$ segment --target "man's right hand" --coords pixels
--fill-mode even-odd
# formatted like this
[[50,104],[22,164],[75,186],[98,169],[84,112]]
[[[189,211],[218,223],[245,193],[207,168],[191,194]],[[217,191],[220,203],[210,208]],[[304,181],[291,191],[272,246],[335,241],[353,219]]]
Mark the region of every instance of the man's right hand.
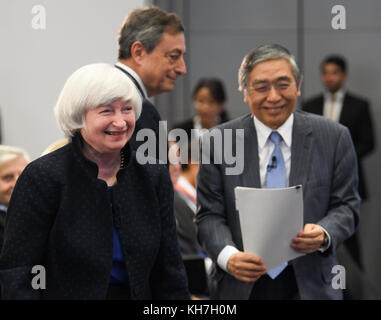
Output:
[[262,275],[266,274],[267,270],[261,258],[253,254],[243,252],[239,252],[232,255],[228,261],[227,266],[227,270],[234,275],[235,278],[241,281],[248,282],[253,282],[259,279]]

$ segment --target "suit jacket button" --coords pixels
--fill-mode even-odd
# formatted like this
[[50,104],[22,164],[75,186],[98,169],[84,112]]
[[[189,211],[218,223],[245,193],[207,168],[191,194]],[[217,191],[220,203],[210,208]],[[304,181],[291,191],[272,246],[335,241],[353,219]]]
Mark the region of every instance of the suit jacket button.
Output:
[[139,288],[137,287],[133,287],[133,288],[132,292],[134,296],[138,296],[140,292]]

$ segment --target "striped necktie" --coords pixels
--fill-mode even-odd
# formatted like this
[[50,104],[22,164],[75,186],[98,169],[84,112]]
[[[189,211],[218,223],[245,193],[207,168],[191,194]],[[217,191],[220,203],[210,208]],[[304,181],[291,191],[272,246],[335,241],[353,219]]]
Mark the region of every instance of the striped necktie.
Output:
[[[270,158],[269,164],[267,167],[267,171],[266,188],[282,188],[286,187],[287,182],[285,165],[282,153],[280,148],[280,144],[282,140],[282,138],[278,132],[274,131],[270,135],[269,139],[273,142],[274,146],[275,146]],[[286,268],[288,263],[286,262],[268,271],[267,273],[273,280]]]
[[330,100],[330,106],[329,113],[328,117],[332,120],[334,120],[334,116],[335,102],[335,94],[332,94]]

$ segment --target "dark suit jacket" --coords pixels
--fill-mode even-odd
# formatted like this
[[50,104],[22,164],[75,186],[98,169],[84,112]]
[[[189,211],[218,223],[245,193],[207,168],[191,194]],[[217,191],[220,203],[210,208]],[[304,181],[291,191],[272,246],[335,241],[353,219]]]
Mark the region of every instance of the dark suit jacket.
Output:
[[[132,299],[185,299],[189,298],[185,272],[178,246],[173,208],[173,190],[167,168],[162,165],[140,165],[136,160],[135,153],[127,144],[124,150],[127,167],[118,171],[117,178],[118,182],[113,188],[113,199],[111,204],[108,197],[106,182],[97,179],[98,169],[96,165],[83,156],[81,145],[81,138],[77,135],[70,144],[29,164],[17,181],[7,213],[5,239],[2,254],[0,258],[0,279],[4,299],[104,299],[109,286],[113,255],[113,222],[118,231],[130,285]],[[32,267],[36,265],[43,265],[46,270],[46,290],[35,290],[31,288]]]
[[1,251],[3,243],[4,234],[5,220],[6,212],[2,210],[0,210],[0,254],[1,252]]
[[[166,160],[167,150],[164,151],[165,158],[160,159],[159,154],[160,143],[159,136],[159,121],[161,120],[160,116],[158,112],[152,103],[148,100],[144,98],[142,108],[142,112],[139,118],[136,122],[135,129],[133,134],[130,140],[131,147],[136,151],[147,139],[143,141],[137,141],[137,133],[142,129],[149,129],[153,130],[154,136],[156,140],[156,153],[155,158],[165,161]],[[153,154],[149,156],[154,156]]]
[[195,213],[190,209],[185,201],[181,196],[178,191],[175,190],[174,195],[174,209],[176,221],[177,232],[179,240],[180,250],[183,260],[199,258],[199,251],[201,251],[201,248],[198,242],[196,232],[195,217]]
[[191,130],[194,129],[194,125],[193,118],[174,125],[173,128],[173,129],[178,128],[183,129],[187,134],[188,140],[191,140]]
[[[345,93],[342,110],[340,117],[339,122],[348,128],[351,134],[358,159],[359,177],[359,192],[362,200],[365,200],[368,196],[366,184],[366,179],[364,173],[362,162],[363,157],[367,155],[373,151],[375,143],[371,113],[368,101],[355,96],[350,93]],[[319,95],[308,100],[302,104],[302,110],[319,115],[323,115],[324,103],[324,95]]]
[[[358,223],[360,199],[357,190],[358,183],[356,157],[352,141],[348,129],[341,125],[320,116],[313,115],[300,111],[296,111],[293,127],[291,154],[291,167],[289,185],[303,185],[304,223],[315,223],[325,228],[331,237],[331,247],[323,253],[317,251],[298,258],[292,261],[298,288],[301,299],[342,299],[342,291],[333,289],[331,281],[334,275],[331,271],[333,266],[337,264],[336,247],[353,234]],[[226,129],[233,129],[233,154],[238,143],[243,145],[245,154],[238,154],[244,158],[244,171],[238,175],[226,175],[224,170],[235,165],[226,163],[223,156],[216,164],[214,157],[225,153],[212,142],[210,150],[204,148],[214,130],[202,137],[202,156],[211,161],[209,165],[205,160],[199,167],[197,197],[199,208],[196,218],[198,226],[198,236],[201,244],[215,263],[219,254],[226,245],[232,245],[243,252],[243,248],[239,216],[235,204],[234,187],[239,186],[261,188],[257,136],[252,115],[250,114],[218,126],[215,130],[222,132]],[[217,299],[248,299],[254,283],[241,282],[218,267],[214,271],[214,279],[218,284]],[[244,136],[237,136],[237,142],[234,134],[237,129],[244,129]],[[225,147],[223,134],[221,148]],[[230,133],[226,138],[231,138]]]

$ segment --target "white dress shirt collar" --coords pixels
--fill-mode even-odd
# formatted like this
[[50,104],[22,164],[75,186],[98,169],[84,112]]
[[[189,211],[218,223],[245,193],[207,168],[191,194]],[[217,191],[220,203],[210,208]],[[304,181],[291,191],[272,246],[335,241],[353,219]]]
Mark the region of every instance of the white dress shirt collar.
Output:
[[0,204],[0,211],[8,212],[7,211],[8,207],[4,205],[1,203]]
[[287,146],[289,148],[291,148],[292,140],[292,131],[294,119],[294,114],[292,113],[286,121],[276,130],[274,130],[270,128],[264,124],[257,118],[253,115],[255,128],[257,133],[258,145],[259,149],[262,149],[265,145],[272,131],[276,131],[281,135],[284,142]]
[[[148,95],[145,87],[141,79],[137,73],[132,69],[126,65],[120,62],[117,62],[115,65],[123,69],[133,76],[135,79],[139,84],[144,94],[146,96],[141,98],[145,99],[143,98],[147,99],[148,97]],[[140,94],[140,91],[139,92]]]
[[[339,122],[341,115],[342,110],[344,101],[345,91],[342,87],[341,89],[337,91],[334,95],[335,100],[332,100],[333,95],[329,92],[327,90],[324,94],[323,116],[330,118],[335,121]],[[332,101],[334,101],[334,103],[332,106]]]
[[[197,194],[196,190],[192,184],[185,178],[182,176],[180,176],[175,184],[181,186],[186,192],[195,198],[197,198]],[[182,192],[178,191],[177,191],[179,196],[183,199],[192,212],[195,213],[197,209],[196,202],[187,195]]]
[[193,129],[197,129],[201,130],[202,128],[201,120],[199,116],[197,115],[196,114],[193,118]]
[[181,186],[190,194],[195,197],[196,197],[196,190],[194,186],[184,177],[180,175],[176,183]]
[[[341,103],[344,98],[345,92],[344,88],[340,88],[334,95],[335,96],[335,101]],[[326,90],[324,93],[324,99],[330,101],[331,101],[331,96],[332,98],[333,94]]]

